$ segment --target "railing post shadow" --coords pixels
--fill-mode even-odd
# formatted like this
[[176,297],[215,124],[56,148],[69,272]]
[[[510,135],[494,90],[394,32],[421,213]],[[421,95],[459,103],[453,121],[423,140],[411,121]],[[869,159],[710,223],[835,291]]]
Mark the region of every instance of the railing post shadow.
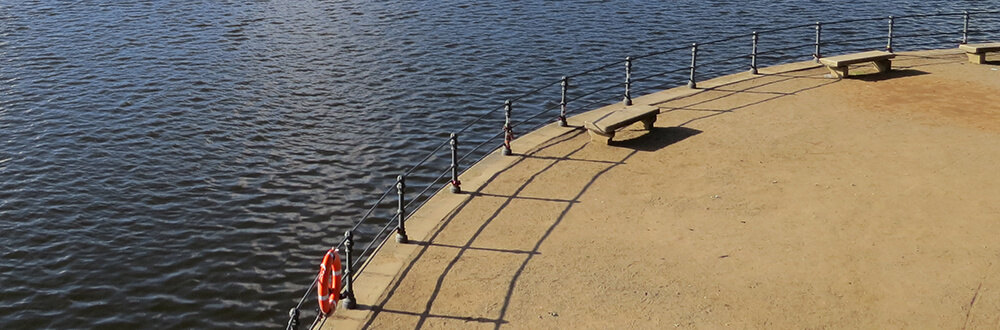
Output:
[[503,127],[504,134],[504,138],[503,149],[502,151],[503,155],[512,155],[511,142],[514,137],[512,128],[510,123],[512,111],[512,102],[508,99],[505,103],[505,123]]
[[458,143],[457,134],[453,133],[450,135],[451,157],[452,160],[451,165],[451,170],[452,178],[450,183],[451,187],[450,189],[452,193],[461,193],[462,191],[460,186],[461,184],[458,177]]
[[560,110],[559,123],[560,127],[568,127],[566,115],[567,109],[567,94],[569,85],[568,78],[569,77],[563,76],[560,83],[561,87],[561,93]]
[[624,99],[623,101],[625,106],[631,106],[632,104],[631,91],[630,93],[631,85],[631,81],[632,57],[626,57],[625,62],[625,67],[626,69]]
[[757,31],[752,31],[752,41],[751,64],[751,71],[750,69],[751,74],[758,74],[757,58],[758,46],[759,37]]
[[396,186],[398,198],[398,206],[397,210],[398,224],[396,232],[396,241],[399,243],[408,243],[408,238],[405,229],[405,220],[406,216],[405,209],[405,198],[404,194],[405,186],[405,177],[402,175],[398,175]]
[[695,77],[697,56],[698,44],[693,42],[692,47],[692,53],[690,71],[688,85],[688,87],[693,89],[697,88]]
[[819,62],[820,58],[822,58],[821,51],[821,36],[822,26],[821,22],[816,22],[815,25],[815,45],[814,43],[815,48],[813,56],[815,62]]
[[346,268],[344,273],[345,285],[346,290],[341,297],[344,307],[348,309],[356,309],[357,305],[353,285],[353,274],[354,276],[352,254],[354,243],[353,238],[353,234],[350,230],[345,233],[345,243],[344,241],[346,260]]
[[894,21],[894,17],[892,16],[888,16],[888,40],[886,48],[887,51],[891,53],[893,52],[893,35]]
[[[341,280],[344,285],[343,291],[336,293],[343,302],[343,308],[350,309],[358,309],[353,284],[355,272],[354,257],[354,240],[352,231],[346,231],[343,243],[345,247],[346,261],[346,266]],[[978,31],[971,31],[971,11],[926,15],[927,16],[942,16],[953,17],[962,16],[962,27],[961,44],[967,44],[973,41],[983,42],[987,38],[990,31],[984,22],[988,19],[988,14],[996,14],[996,12],[974,11],[981,23]],[[405,204],[405,175],[399,175],[395,186],[398,196],[396,241],[400,243],[408,243],[408,237],[405,228],[406,215]],[[459,179],[458,136],[453,132],[450,136],[451,156],[451,193],[462,193],[461,184]],[[507,100],[504,107],[505,119],[503,130],[504,137],[502,155],[512,155],[511,143],[514,137],[511,119],[512,115],[512,100]],[[575,76],[562,76],[560,84],[561,88],[560,111],[558,120],[560,127],[568,127],[567,117],[569,78]],[[315,286],[309,288],[297,307],[288,310],[289,319],[285,330],[299,330],[302,305]],[[822,48],[823,41],[822,36],[823,24],[843,24],[843,22],[815,22],[815,26],[814,61],[819,62],[823,57]],[[752,31],[752,50],[750,56],[750,73],[759,75],[759,31]],[[631,90],[633,57],[625,57],[626,72],[623,104],[632,106]],[[698,66],[698,43],[691,43],[691,60],[689,77],[687,86],[693,89],[697,88],[696,70]],[[884,18],[888,18],[888,39],[884,49],[890,53],[894,52],[894,16],[864,18],[864,22],[876,22]],[[782,60],[768,56],[774,51],[765,46],[765,66],[776,60],[780,62]],[[831,42],[831,46],[838,49],[838,38],[839,25],[833,25],[834,41]],[[708,62],[704,63],[706,67],[714,67],[714,45],[710,50],[710,58]],[[904,25],[915,17],[924,17],[920,15],[908,16],[900,16],[905,20]],[[811,24],[797,25],[796,29],[804,29],[799,32],[805,33],[804,28],[809,28]],[[904,26],[904,38],[925,35],[908,35]],[[977,33],[977,40],[971,40],[970,36],[973,32]],[[952,30],[946,34],[953,36],[957,31]],[[381,204],[387,196],[383,196],[377,204]],[[735,35],[734,38],[745,38],[745,35]],[[591,95],[581,91],[584,95],[575,100]],[[851,30],[861,30],[861,27],[851,27]],[[809,46],[806,44],[794,46],[793,48]],[[496,135],[491,133],[491,140],[495,141]],[[907,45],[913,45],[904,41],[904,51]],[[806,55],[797,51],[797,56]],[[380,232],[379,238],[383,237],[384,232]],[[874,38],[877,42],[877,30]],[[603,66],[599,69],[603,70],[608,66]],[[777,50],[779,52],[786,53],[785,51]],[[683,51],[683,46],[678,50]],[[948,21],[955,18],[947,18]],[[617,64],[611,63],[611,67]],[[551,85],[542,88],[550,88]],[[769,37],[774,37],[769,33]],[[682,72],[684,68],[679,68]],[[495,113],[490,115],[495,117]],[[318,282],[313,282],[314,286]],[[311,313],[307,309],[307,314]],[[607,88],[615,88],[611,86]]]

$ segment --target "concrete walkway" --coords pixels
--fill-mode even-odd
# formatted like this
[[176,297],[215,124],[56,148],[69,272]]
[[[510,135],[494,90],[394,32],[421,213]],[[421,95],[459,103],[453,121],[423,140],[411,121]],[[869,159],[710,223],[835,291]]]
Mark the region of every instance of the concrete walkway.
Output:
[[[662,109],[653,131],[639,131],[640,123],[618,134],[611,146],[590,142],[585,130],[551,125],[514,141],[515,156],[492,155],[462,175],[464,194],[439,193],[406,226],[414,244],[386,243],[365,269],[356,285],[361,310],[340,310],[323,324],[325,329],[494,328],[907,328],[1000,329],[1000,174],[1000,73],[998,64],[970,65],[962,52],[949,50],[899,54],[890,73],[871,75],[852,68],[852,79],[829,79],[827,70],[809,62],[761,70],[761,75],[740,74],[699,83],[700,90],[679,88],[635,99],[636,105],[653,104]],[[584,120],[621,107],[620,103],[569,119],[571,125],[581,126]]]

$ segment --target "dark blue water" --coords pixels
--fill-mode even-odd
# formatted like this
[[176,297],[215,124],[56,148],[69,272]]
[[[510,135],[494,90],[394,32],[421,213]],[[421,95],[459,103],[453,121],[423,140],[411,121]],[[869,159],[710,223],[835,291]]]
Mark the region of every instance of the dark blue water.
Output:
[[[34,1],[0,0],[0,328],[280,328],[312,279],[323,252],[343,234],[402,173],[475,117],[503,105],[503,101],[570,75],[624,58],[750,31],[845,18],[998,9],[998,1],[607,1],[252,1]],[[948,35],[898,40],[899,50],[951,46],[961,38],[961,16],[898,23],[900,34],[937,31]],[[689,50],[636,60],[636,77],[688,66]],[[572,97],[623,80],[622,66],[573,78]],[[812,42],[812,27],[762,33],[762,50]],[[558,85],[517,101],[521,118],[558,104]],[[706,62],[749,53],[748,37],[702,49]],[[885,19],[831,28],[831,35],[883,37]],[[503,121],[499,112],[463,132],[462,141],[478,142],[497,133]],[[636,85],[636,95],[685,83],[687,72],[660,74]],[[761,66],[811,58],[809,46],[761,58]],[[749,69],[746,59],[706,64],[703,77]],[[413,174],[413,184],[428,183],[447,165],[445,159],[434,159]],[[618,89],[574,101],[572,111],[622,99]],[[974,18],[973,38],[991,38],[997,20]],[[392,208],[385,206],[359,236],[362,241],[386,223]],[[828,47],[832,50],[885,47],[882,39]],[[521,126],[521,130],[554,120],[556,113],[544,113]],[[490,144],[472,159],[499,144]]]

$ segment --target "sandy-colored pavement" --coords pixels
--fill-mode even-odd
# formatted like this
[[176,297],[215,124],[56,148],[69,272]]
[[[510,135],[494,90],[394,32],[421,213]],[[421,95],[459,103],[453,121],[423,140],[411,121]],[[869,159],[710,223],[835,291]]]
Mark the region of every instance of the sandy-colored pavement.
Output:
[[[360,310],[339,312],[324,325],[328,328],[367,327],[379,329],[438,328],[486,329],[503,328],[677,328],[1000,329],[1000,138],[1000,64],[967,64],[965,55],[954,51],[901,53],[893,62],[895,71],[846,79],[830,79],[825,69],[807,63],[773,69],[755,77],[745,74],[699,83],[703,89],[667,91],[636,99],[637,104],[654,104],[662,110],[652,131],[641,131],[641,123],[620,132],[611,146],[593,143],[583,129],[550,126],[514,141],[515,157],[491,156],[463,175],[465,194],[440,193],[407,224],[414,244],[387,243],[357,281]],[[572,118],[569,124],[579,126],[590,116],[622,106],[617,105]]]

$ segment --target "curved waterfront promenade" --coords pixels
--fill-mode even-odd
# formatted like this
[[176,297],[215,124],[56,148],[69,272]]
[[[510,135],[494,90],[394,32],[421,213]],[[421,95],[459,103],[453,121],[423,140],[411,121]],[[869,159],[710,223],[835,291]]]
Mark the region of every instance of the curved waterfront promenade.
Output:
[[652,131],[639,130],[640,123],[621,132],[610,146],[590,142],[582,122],[623,106],[619,103],[570,118],[570,129],[551,125],[515,139],[513,157],[493,153],[462,175],[464,194],[438,193],[406,223],[412,244],[387,243],[374,255],[355,284],[359,310],[339,310],[322,325],[325,329],[370,328],[725,328],[1000,328],[1000,248],[994,239],[1000,235],[1000,177],[993,173],[1000,160],[1000,73],[997,61],[975,66],[958,49],[897,54],[892,72],[841,79],[829,78],[827,70],[811,62],[791,64],[699,82],[699,89],[677,88],[634,99],[635,105],[655,105],[662,110]]

